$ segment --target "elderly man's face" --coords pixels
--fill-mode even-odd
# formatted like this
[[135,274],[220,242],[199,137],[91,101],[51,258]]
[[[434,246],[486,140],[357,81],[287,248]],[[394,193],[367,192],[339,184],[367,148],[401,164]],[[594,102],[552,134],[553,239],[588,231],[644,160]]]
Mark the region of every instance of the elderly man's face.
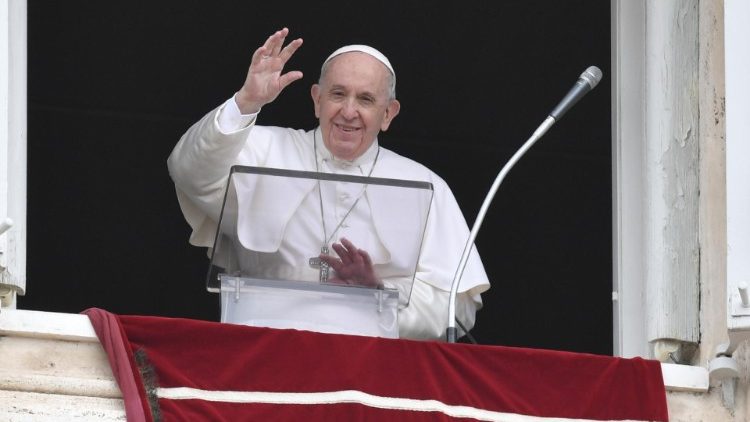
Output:
[[320,84],[313,85],[311,93],[315,106],[315,113],[319,120],[323,138],[325,144],[335,157],[347,160],[353,160],[362,155],[374,141],[379,131],[387,130],[392,120],[398,113],[400,107],[398,101],[389,99],[388,90],[388,81],[389,71],[381,62],[366,53],[356,52],[347,52],[332,59]]

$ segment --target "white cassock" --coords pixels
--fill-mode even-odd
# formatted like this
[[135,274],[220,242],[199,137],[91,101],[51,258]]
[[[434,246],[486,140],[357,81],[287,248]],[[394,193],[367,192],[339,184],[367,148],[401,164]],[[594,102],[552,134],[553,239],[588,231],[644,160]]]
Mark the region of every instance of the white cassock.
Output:
[[[232,98],[225,104],[209,113],[186,132],[169,157],[168,166],[176,187],[178,199],[186,219],[192,228],[191,244],[207,247],[213,246],[230,167],[236,165],[277,168],[363,176],[379,177],[430,182],[434,191],[409,304],[399,311],[399,331],[402,338],[427,339],[444,338],[447,325],[449,291],[469,230],[451,191],[441,178],[422,165],[379,146],[377,141],[361,156],[351,162],[336,160],[325,147],[319,132],[274,127],[254,126],[255,116],[242,116]],[[243,187],[235,181],[241,209],[252,209],[248,201],[262,199],[265,206],[278,206],[274,221],[264,222],[262,230],[248,228],[253,216],[240,214],[237,219],[238,239],[245,249],[275,255],[279,268],[288,268],[287,279],[317,280],[317,270],[308,265],[309,258],[319,254],[323,236],[320,205],[322,199],[328,237],[336,241],[343,237],[352,240],[357,247],[368,251],[376,268],[386,268],[412,247],[398,244],[379,221],[395,221],[391,216],[406,204],[381,204],[375,200],[376,193],[362,192],[360,186],[342,183],[326,184],[320,192],[316,184],[301,185],[293,200],[276,195],[267,195],[263,198],[242,195]],[[489,288],[489,282],[478,254],[473,251],[459,286],[456,316],[469,330],[474,324],[476,310],[482,307],[480,294]],[[376,235],[360,235],[358,231],[374,231]],[[364,204],[351,207],[359,196]],[[353,211],[338,227],[350,207]],[[366,244],[358,244],[354,239],[365,239]]]

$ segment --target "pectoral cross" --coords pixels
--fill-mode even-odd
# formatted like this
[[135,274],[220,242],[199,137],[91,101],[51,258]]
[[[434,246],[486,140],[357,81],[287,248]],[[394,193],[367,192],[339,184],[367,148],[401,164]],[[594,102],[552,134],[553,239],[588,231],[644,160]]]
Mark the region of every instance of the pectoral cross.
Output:
[[[324,283],[328,281],[329,273],[329,264],[318,257],[313,257],[309,259],[309,265],[314,268],[319,268],[319,282]],[[321,254],[328,255],[330,250],[325,245],[321,247]]]

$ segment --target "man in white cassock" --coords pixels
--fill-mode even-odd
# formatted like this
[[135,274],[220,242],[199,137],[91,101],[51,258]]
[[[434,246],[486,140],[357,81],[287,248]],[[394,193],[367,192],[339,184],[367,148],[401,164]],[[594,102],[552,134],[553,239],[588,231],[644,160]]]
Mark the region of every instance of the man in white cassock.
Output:
[[[301,38],[284,45],[289,30],[285,28],[271,35],[253,54],[245,82],[234,96],[193,125],[183,136],[167,160],[182,211],[192,229],[191,244],[206,247],[213,246],[230,167],[240,165],[422,181],[432,183],[434,193],[417,266],[409,305],[398,312],[400,338],[444,339],[447,326],[450,288],[469,232],[466,222],[450,189],[441,178],[421,164],[381,147],[377,139],[378,132],[387,130],[401,108],[395,94],[396,75],[393,67],[383,54],[371,47],[360,45],[343,46],[325,60],[318,83],[311,86],[311,94],[319,127],[309,131],[255,125],[257,116],[263,106],[271,102],[290,84],[303,76],[300,71],[283,72],[285,65],[302,44]],[[320,254],[319,258],[330,266],[334,277],[347,283],[374,286],[380,284],[373,270],[373,261],[382,262],[390,257],[387,242],[376,245],[355,245],[347,239],[347,227],[357,219],[367,219],[371,225],[378,221],[376,207],[333,204],[342,209],[356,210],[344,221],[329,223],[326,234],[320,230],[323,198],[319,188],[310,192],[289,215],[269,224],[271,234],[276,226],[286,235],[267,234],[265,240],[245,234],[248,243],[254,242],[278,255],[280,262],[306,267],[310,256]],[[489,288],[489,282],[478,254],[473,251],[460,282],[456,304],[456,317],[467,330],[473,328],[476,312],[482,305],[480,294]],[[299,246],[304,244],[331,246],[331,253],[322,253],[319,247],[309,251]],[[400,203],[384,204],[380,209],[398,210]],[[241,218],[238,224],[239,238],[243,239]],[[237,191],[238,201],[242,202],[242,191]]]

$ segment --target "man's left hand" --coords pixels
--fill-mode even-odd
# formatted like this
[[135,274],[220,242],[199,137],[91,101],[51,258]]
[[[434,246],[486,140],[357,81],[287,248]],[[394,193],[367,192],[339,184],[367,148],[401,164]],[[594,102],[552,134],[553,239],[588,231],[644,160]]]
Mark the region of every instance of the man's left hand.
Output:
[[336,258],[330,255],[320,255],[320,259],[327,263],[335,270],[336,274],[332,281],[346,284],[350,284],[371,287],[376,287],[382,284],[376,277],[371,259],[366,251],[358,248],[346,238],[342,238],[340,243],[335,243],[331,246],[340,258]]

